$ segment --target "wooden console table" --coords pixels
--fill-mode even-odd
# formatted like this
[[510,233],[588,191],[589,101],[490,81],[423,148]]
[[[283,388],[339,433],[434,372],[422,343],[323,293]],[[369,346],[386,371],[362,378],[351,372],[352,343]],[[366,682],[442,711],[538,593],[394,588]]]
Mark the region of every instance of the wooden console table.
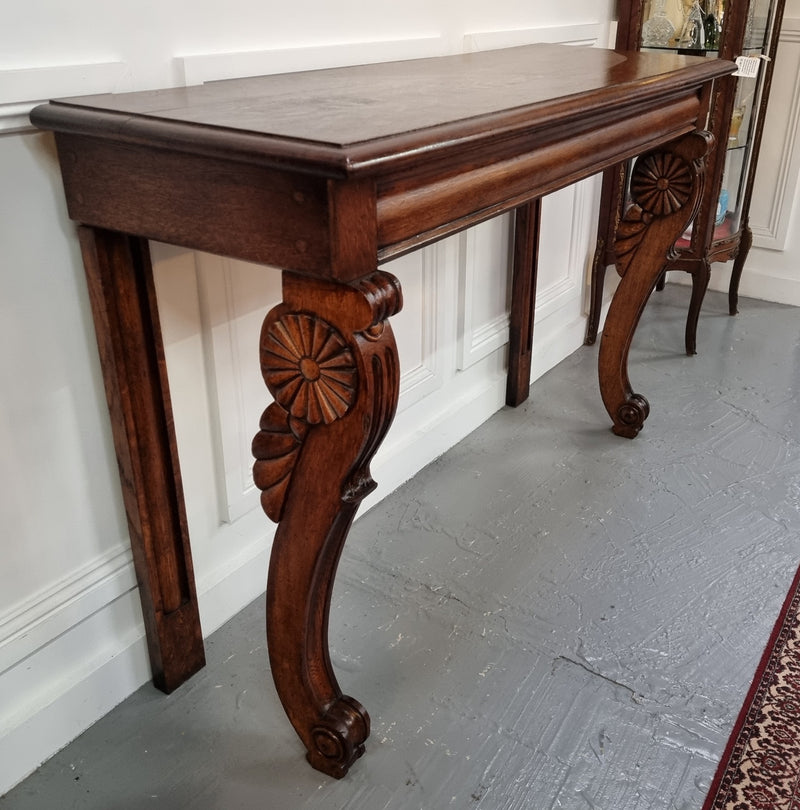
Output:
[[538,45],[489,52],[220,82],[187,88],[60,100],[36,108],[30,117],[37,126],[55,131],[69,213],[78,222],[155,682],[169,692],[205,664],[174,430],[147,238],[283,268],[283,302],[266,316],[261,337],[262,375],[275,400],[265,411],[253,445],[255,478],[266,514],[279,523],[271,556],[267,600],[269,654],[277,691],[314,767],[340,778],[363,751],[370,718],[360,703],[340,692],[328,655],[328,612],[337,561],[360,501],[374,487],[368,464],[392,422],[398,395],[399,359],[388,318],[401,309],[400,283],[380,263],[513,208],[517,211],[508,402],[516,405],[528,396],[539,197],[639,154],[630,209],[619,227],[616,251],[623,280],[609,312],[599,356],[600,390],[617,434],[634,437],[647,417],[648,403],[629,386],[626,357],[638,319],[672,245],[695,214],[710,137],[702,132],[712,80],[734,70],[729,62],[660,54],[623,54],[596,49]]

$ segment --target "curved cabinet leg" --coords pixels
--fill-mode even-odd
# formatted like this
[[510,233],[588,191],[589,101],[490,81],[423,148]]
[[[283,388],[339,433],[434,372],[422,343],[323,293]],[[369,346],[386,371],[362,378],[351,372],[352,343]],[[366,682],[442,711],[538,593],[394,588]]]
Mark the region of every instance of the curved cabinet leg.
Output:
[[752,230],[749,226],[749,222],[745,222],[742,232],[739,246],[737,254],[733,264],[732,272],[730,281],[728,298],[729,302],[729,315],[735,315],[738,313],[738,293],[740,281],[743,269],[751,247],[753,242]]
[[711,269],[710,264],[707,259],[702,259],[697,264],[692,276],[692,291],[685,330],[685,347],[687,356],[692,356],[696,354],[696,338],[700,312],[710,279]]
[[704,158],[713,140],[711,134],[699,132],[687,135],[638,159],[632,174],[631,191],[633,203],[618,226],[615,247],[617,267],[622,279],[609,308],[599,352],[599,374],[601,394],[606,408],[613,421],[613,433],[630,438],[637,436],[649,412],[649,405],[644,397],[633,392],[628,377],[628,355],[634,333],[649,296],[663,271],[676,240],[696,214],[704,182]]
[[308,750],[307,759],[315,768],[337,778],[345,775],[353,762],[363,753],[370,723],[366,710],[355,700],[342,694],[335,677],[328,652],[328,621],[331,595],[338,561],[351,524],[362,498],[374,488],[368,465],[393,420],[398,396],[399,369],[396,348],[388,318],[402,308],[399,282],[387,273],[377,272],[367,278],[347,284],[298,277],[284,272],[284,302],[267,314],[261,336],[262,375],[275,400],[262,415],[261,428],[253,442],[255,484],[262,490],[262,504],[269,517],[279,522],[271,556],[267,596],[267,633],[271,667],[277,691],[289,718]]

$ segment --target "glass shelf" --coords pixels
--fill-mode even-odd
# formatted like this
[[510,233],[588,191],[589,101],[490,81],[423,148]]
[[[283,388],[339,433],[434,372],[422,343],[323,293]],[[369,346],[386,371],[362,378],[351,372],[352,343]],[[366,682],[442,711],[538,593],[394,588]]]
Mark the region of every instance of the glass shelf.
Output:
[[719,54],[719,49],[695,49],[659,46],[642,46],[640,49],[641,52],[663,52],[676,53],[686,55],[706,56],[710,58],[717,58]]

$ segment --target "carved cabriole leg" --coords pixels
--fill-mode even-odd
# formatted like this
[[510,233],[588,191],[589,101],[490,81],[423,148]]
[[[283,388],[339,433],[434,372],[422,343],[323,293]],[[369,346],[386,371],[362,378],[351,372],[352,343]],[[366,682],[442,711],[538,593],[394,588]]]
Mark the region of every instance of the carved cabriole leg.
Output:
[[357,701],[340,693],[328,653],[328,619],[332,588],[340,554],[360,501],[374,488],[368,465],[389,427],[397,407],[399,375],[397,352],[388,318],[400,310],[402,303],[399,282],[386,272],[377,273],[346,285],[284,273],[284,301],[265,318],[261,340],[262,374],[276,401],[266,409],[253,444],[255,483],[262,491],[262,504],[269,517],[279,522],[271,555],[267,597],[267,631],[270,660],[277,691],[290,720],[309,751],[306,757],[315,768],[337,778],[344,776],[352,763],[362,754],[369,731],[369,715]]
[[685,349],[688,356],[696,355],[696,338],[700,312],[705,295],[710,281],[711,269],[709,261],[703,257],[698,263],[692,275],[692,291],[685,330]]
[[749,219],[746,219],[743,225],[739,247],[733,265],[731,277],[729,285],[729,315],[736,315],[738,312],[738,293],[742,272],[747,258],[753,242],[753,236],[752,231],[749,225]]
[[675,242],[697,213],[704,180],[704,159],[713,141],[711,134],[700,132],[687,135],[638,159],[633,171],[631,186],[633,203],[618,226],[615,248],[617,267],[622,279],[611,303],[603,332],[599,354],[599,373],[601,394],[606,408],[614,423],[613,432],[632,439],[637,435],[649,413],[649,405],[644,397],[632,391],[627,372],[628,355],[633,335],[646,303],[670,256]]

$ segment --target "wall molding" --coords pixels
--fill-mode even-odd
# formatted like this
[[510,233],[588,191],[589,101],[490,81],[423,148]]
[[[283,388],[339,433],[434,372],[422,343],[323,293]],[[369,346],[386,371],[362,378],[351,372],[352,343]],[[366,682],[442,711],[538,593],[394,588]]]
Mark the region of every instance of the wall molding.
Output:
[[[579,182],[567,187],[571,198],[572,213],[566,274],[554,284],[537,290],[536,315],[539,319],[546,318],[563,306],[565,298],[582,294],[581,286],[583,282],[587,258],[584,248],[583,234],[586,232],[590,214],[594,216],[590,187],[591,180]],[[547,206],[546,197],[543,206]]]
[[600,22],[595,21],[587,23],[544,27],[472,32],[464,35],[464,50],[469,52],[495,49],[535,43],[543,43],[581,45],[597,45],[604,27]]
[[[221,516],[232,523],[260,505],[260,493],[253,483],[251,443],[258,427],[259,416],[273,399],[259,376],[253,387],[253,358],[257,356],[259,330],[265,316],[281,299],[281,277],[279,271],[204,253],[194,253],[201,313],[203,347],[218,461],[217,467]],[[395,261],[401,262],[418,261],[420,277],[419,301],[413,301],[406,290],[404,313],[417,305],[420,328],[419,363],[401,372],[398,412],[408,409],[444,383],[437,341],[437,315],[440,298],[438,287],[443,259],[440,245],[432,245]],[[252,278],[264,279],[263,287],[252,289]]]
[[[440,293],[440,284],[444,274],[445,255],[441,244],[433,244],[397,261],[408,261],[417,258],[420,262],[420,297],[418,303],[421,330],[419,363],[400,372],[398,412],[403,412],[443,385],[443,374],[438,337],[439,333],[437,318],[442,297]],[[407,293],[404,297],[404,310],[409,311],[410,300]],[[392,272],[392,262],[382,268]],[[402,282],[402,271],[398,276]],[[402,365],[402,346],[400,352]]]
[[110,603],[137,586],[129,544],[126,540],[50,586],[13,607],[0,617],[0,675],[4,672]]
[[[798,149],[800,126],[800,74],[796,73],[790,101],[788,100],[788,114],[779,120],[785,123],[785,132],[777,162],[778,167],[776,181],[771,187],[771,196],[768,210],[763,211],[765,221],[759,222],[751,218],[751,227],[753,234],[754,246],[772,250],[785,250],[786,246],[797,181],[800,174],[800,149]],[[781,45],[800,43],[800,18],[785,18],[780,32],[779,41]],[[767,112],[768,118],[777,114],[773,98]]]
[[[458,235],[459,256],[458,260],[459,274],[458,312],[459,319],[458,342],[458,370],[465,370],[505,345],[509,339],[510,314],[507,308],[483,321],[477,319],[475,311],[477,290],[476,286],[482,273],[490,272],[498,282],[504,285],[507,300],[510,293],[511,255],[513,240],[513,216],[506,214],[501,217],[470,228]],[[500,229],[504,241],[503,250],[492,250],[492,254],[503,262],[504,266],[489,269],[479,266],[480,241],[498,234],[487,230],[494,228]]]
[[268,311],[280,301],[280,274],[274,270],[260,267],[258,273],[263,274],[264,288],[249,297],[248,307],[254,315],[240,311],[237,305],[237,283],[241,283],[242,276],[251,266],[223,257],[195,251],[195,265],[200,304],[203,351],[218,462],[215,466],[221,498],[220,515],[230,523],[258,506],[260,494],[253,483],[250,445],[258,427],[258,416],[272,401],[270,393],[260,379],[255,382],[258,398],[253,411],[247,395],[253,387],[245,384],[245,374],[253,375],[252,360],[258,356],[258,331]]
[[445,48],[445,39],[439,35],[419,38],[348,42],[247,51],[182,55],[175,57],[175,62],[187,86],[218,80],[322,68],[328,68],[441,55]]
[[[10,789],[145,683],[151,677],[143,626],[137,625],[129,632],[121,633],[101,648],[92,647],[90,640],[105,630],[104,624],[115,621],[125,625],[138,607],[138,594],[131,591],[38,653],[42,658],[34,664],[19,663],[35,671],[51,673],[37,694],[26,696],[28,701],[10,706],[11,711],[3,716],[0,728],[0,796]],[[2,677],[0,685],[19,700],[13,685],[15,672],[7,672]],[[94,654],[89,660],[79,660],[82,651],[91,650]],[[59,646],[59,640],[72,654],[71,660]]]
[[116,91],[127,71],[126,62],[104,62],[0,70],[0,134],[37,131],[29,122],[29,114],[33,107],[50,99],[54,98]]

